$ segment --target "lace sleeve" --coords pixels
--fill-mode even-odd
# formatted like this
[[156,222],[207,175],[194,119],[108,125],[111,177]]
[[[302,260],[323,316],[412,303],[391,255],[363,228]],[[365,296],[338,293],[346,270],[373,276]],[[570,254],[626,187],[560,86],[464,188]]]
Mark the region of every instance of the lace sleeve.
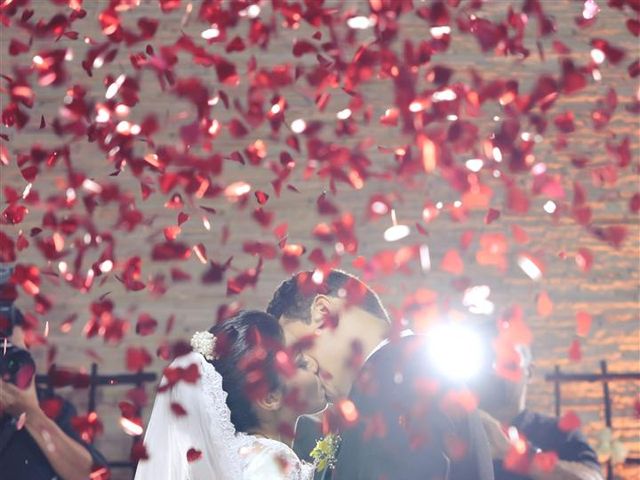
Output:
[[244,464],[242,480],[312,480],[314,475],[315,467],[311,464],[301,461],[289,447],[282,443],[271,439],[252,437],[254,440],[251,444],[242,448],[242,455],[244,460]]

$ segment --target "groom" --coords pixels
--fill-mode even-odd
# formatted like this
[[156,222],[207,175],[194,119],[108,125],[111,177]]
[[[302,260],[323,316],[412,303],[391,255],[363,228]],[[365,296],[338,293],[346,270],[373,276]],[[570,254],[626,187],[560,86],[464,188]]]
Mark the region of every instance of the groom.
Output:
[[[493,472],[489,446],[477,414],[456,399],[464,398],[456,388],[430,371],[422,335],[401,334],[393,329],[388,315],[374,291],[356,277],[338,270],[333,270],[323,276],[312,272],[299,272],[279,286],[266,310],[279,320],[284,330],[287,344],[304,346],[307,356],[317,362],[319,372],[329,400],[342,407],[341,444],[336,454],[334,470],[326,473],[324,477],[341,480],[493,480]],[[320,436],[320,432],[311,433],[310,419],[302,417],[298,424],[296,444],[310,447],[297,452],[304,458]]]

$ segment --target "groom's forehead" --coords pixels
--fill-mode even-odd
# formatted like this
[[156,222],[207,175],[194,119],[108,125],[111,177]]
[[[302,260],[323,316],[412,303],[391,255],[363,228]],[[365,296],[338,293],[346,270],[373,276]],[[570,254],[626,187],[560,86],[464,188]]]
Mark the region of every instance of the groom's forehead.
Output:
[[281,317],[280,322],[284,335],[285,344],[290,346],[301,341],[303,337],[311,335],[313,328],[310,324],[300,319],[294,319]]

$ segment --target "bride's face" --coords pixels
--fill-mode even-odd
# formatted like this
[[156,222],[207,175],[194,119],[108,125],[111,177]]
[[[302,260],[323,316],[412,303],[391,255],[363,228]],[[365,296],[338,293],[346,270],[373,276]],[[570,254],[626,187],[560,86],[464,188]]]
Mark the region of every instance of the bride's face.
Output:
[[318,373],[318,364],[310,357],[301,353],[296,357],[296,373],[291,377],[285,380],[285,404],[298,415],[315,413],[324,409],[327,404],[326,394]]

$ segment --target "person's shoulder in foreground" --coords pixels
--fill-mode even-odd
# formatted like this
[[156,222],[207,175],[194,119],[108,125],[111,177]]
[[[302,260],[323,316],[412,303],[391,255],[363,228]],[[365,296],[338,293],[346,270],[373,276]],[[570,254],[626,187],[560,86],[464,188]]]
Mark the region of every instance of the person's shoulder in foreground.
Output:
[[526,409],[517,416],[513,423],[516,428],[523,433],[532,444],[544,451],[553,451],[557,453],[559,459],[569,461],[578,462],[596,469],[600,468],[596,452],[589,444],[587,438],[579,429],[563,430],[559,427],[557,418],[545,415]]

